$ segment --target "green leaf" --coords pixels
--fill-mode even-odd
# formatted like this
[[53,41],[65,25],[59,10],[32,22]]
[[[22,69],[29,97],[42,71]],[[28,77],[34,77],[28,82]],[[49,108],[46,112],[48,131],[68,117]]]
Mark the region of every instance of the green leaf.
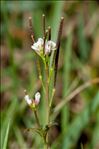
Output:
[[13,101],[7,110],[6,109],[4,114],[2,113],[0,114],[3,114],[1,118],[2,118],[1,123],[1,143],[0,141],[1,144],[0,145],[2,149],[4,145],[2,144],[4,144],[5,136],[5,135],[7,131],[9,120],[10,118],[10,123],[9,128],[9,130],[13,122],[13,120],[15,117],[16,109],[17,111],[18,107],[17,101],[14,97],[13,100]]
[[3,147],[2,149],[6,149],[7,148],[7,144],[9,131],[10,125],[10,120],[7,126],[5,136],[4,140]]
[[[71,67],[71,63],[72,49],[72,33],[69,33],[66,44],[66,47],[64,53],[64,59],[63,74],[63,99],[67,94],[67,92],[70,85],[70,79]],[[62,126],[61,124],[62,129],[62,133],[67,129],[69,120],[69,112],[68,105],[66,106],[64,106],[63,110],[62,108],[61,118],[61,122]]]

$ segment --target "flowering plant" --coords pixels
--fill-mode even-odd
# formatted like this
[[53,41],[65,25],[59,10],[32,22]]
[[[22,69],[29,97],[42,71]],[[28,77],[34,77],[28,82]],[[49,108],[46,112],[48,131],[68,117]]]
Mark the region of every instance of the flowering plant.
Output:
[[[58,64],[59,55],[60,43],[61,36],[62,32],[63,22],[64,18],[62,16],[61,18],[59,28],[58,35],[56,43],[51,40],[51,27],[47,27],[49,28],[46,30],[45,29],[45,15],[42,15],[43,29],[43,38],[37,38],[39,39],[35,42],[34,34],[33,32],[32,25],[32,21],[30,17],[29,19],[29,23],[31,34],[32,42],[33,42],[31,47],[36,54],[37,56],[37,66],[39,74],[39,78],[41,81],[45,97],[45,116],[46,118],[44,126],[42,126],[38,116],[38,108],[40,103],[40,99],[42,100],[41,94],[38,91],[35,95],[35,99],[31,99],[25,89],[25,100],[30,107],[34,112],[37,124],[37,128],[32,128],[28,130],[34,130],[43,138],[44,142],[46,148],[50,148],[49,141],[48,132],[49,134],[49,130],[53,125],[57,125],[56,124],[51,117],[52,105],[53,100],[55,91],[56,80]],[[40,62],[41,62],[39,58],[41,58],[43,62],[44,66],[45,78],[42,78],[41,67]],[[51,89],[50,87],[51,84]]]

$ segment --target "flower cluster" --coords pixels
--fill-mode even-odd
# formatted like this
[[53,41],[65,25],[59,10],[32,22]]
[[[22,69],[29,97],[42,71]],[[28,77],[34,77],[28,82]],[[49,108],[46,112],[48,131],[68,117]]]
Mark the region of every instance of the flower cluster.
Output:
[[25,97],[24,98],[27,103],[30,107],[35,108],[40,102],[40,100],[41,96],[39,92],[38,91],[35,95],[35,99],[32,100],[26,92],[25,90]]
[[35,53],[36,52],[39,54],[43,52],[43,48],[46,50],[44,51],[45,53],[43,54],[47,55],[51,53],[51,51],[56,50],[56,43],[50,40],[49,41],[45,41],[45,48],[44,45],[44,39],[40,38],[38,38],[37,42],[34,43],[31,47],[34,51],[35,49]]

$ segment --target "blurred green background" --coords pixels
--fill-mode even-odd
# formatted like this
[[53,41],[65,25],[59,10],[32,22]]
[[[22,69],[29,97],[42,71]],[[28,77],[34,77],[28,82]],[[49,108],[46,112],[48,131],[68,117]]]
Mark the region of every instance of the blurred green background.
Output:
[[[59,25],[60,17],[64,15],[64,23],[61,46],[60,51],[59,64],[59,68],[57,80],[56,92],[54,102],[54,106],[58,104],[63,98],[65,96],[69,95],[72,90],[89,80],[91,80],[94,78],[99,77],[99,4],[98,0],[90,1],[79,1],[73,0],[75,1],[0,1],[1,5],[1,15],[0,19],[1,31],[0,38],[1,36],[1,93],[0,91],[1,99],[1,113],[0,117],[1,121],[1,145],[0,143],[1,149],[43,149],[42,142],[40,138],[37,134],[33,132],[29,132],[25,131],[26,128],[30,128],[35,126],[35,121],[34,116],[32,112],[29,108],[24,101],[24,89],[27,89],[30,95],[33,96],[37,90],[42,92],[41,85],[40,80],[39,82],[36,66],[36,57],[31,48],[32,42],[30,36],[28,18],[30,15],[32,18],[33,26],[35,37],[36,39],[42,36],[42,14],[46,14],[46,26],[50,25],[52,30],[52,40],[56,42],[57,33]],[[99,149],[99,85],[94,85],[82,92],[74,98],[64,107],[56,118],[56,122],[58,122],[58,127],[53,127],[50,133],[50,143],[52,149],[78,149],[82,148],[87,149]],[[39,116],[42,121],[44,120],[44,113],[43,94],[41,102],[39,109]]]

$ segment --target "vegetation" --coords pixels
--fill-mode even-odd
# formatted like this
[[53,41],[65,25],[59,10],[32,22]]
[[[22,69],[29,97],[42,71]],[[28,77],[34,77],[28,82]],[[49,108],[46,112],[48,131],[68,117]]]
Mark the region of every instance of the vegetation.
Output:
[[[99,5],[98,1],[83,1],[78,0],[78,1],[36,1],[0,1],[1,5],[1,82],[1,106],[0,125],[1,123],[0,131],[1,135],[0,148],[5,149],[11,149],[15,148],[22,149],[43,149],[45,143],[45,148],[58,149],[99,149]],[[52,53],[46,56],[38,55],[31,47],[35,38],[35,43],[39,38],[43,38],[44,34],[44,15],[43,16],[43,26],[42,23],[42,14],[46,15],[46,29],[50,24],[51,28],[51,39],[57,46],[57,36],[60,47],[56,46],[54,58]],[[40,92],[40,101],[37,105],[33,104],[32,109],[27,105],[24,99],[24,89],[26,89],[30,97],[34,99],[37,92]],[[63,27],[61,27],[62,34],[58,34],[59,27],[61,24],[59,19],[63,20],[62,15],[64,19]],[[45,98],[49,97],[50,110]],[[59,59],[55,58],[56,54],[59,48]],[[50,38],[50,29],[47,33],[47,38]],[[46,67],[49,72],[51,76],[47,76]],[[30,28],[32,23],[33,24],[32,35]],[[40,65],[40,71],[38,71],[38,61]],[[40,124],[37,122],[39,117]],[[31,16],[31,19],[27,19]],[[49,85],[47,83],[49,79]],[[31,34],[33,38],[31,39]],[[43,137],[39,137],[43,135]]]

